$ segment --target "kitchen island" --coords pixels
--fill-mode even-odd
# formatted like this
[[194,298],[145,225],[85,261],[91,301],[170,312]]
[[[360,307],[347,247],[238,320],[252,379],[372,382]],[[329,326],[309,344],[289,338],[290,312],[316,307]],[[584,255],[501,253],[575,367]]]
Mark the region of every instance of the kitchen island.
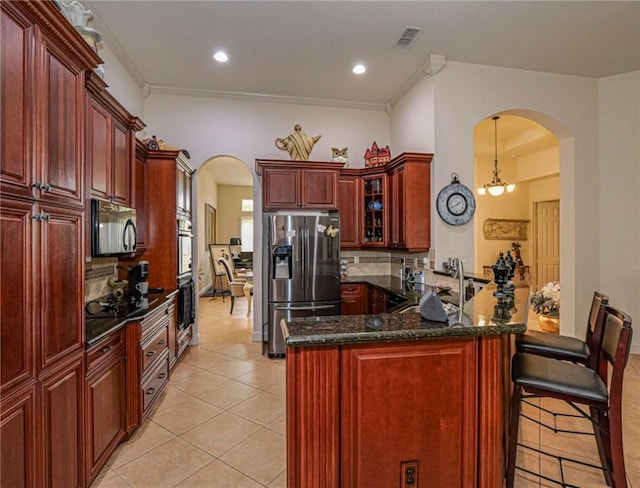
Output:
[[503,486],[505,415],[510,390],[509,369],[511,335],[526,330],[529,291],[528,287],[516,288],[513,300],[498,300],[492,295],[496,285],[490,284],[465,305],[462,324],[454,314],[449,323],[428,322],[416,313],[408,313],[307,318],[281,324],[287,347],[287,429],[288,487],[327,487],[398,486],[402,487],[431,486],[496,488]]

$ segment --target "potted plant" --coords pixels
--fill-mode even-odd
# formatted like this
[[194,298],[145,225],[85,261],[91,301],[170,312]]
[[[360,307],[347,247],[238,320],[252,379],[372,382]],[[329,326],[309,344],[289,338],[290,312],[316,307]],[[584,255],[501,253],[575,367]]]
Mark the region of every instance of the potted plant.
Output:
[[558,333],[559,329],[560,303],[560,282],[550,282],[545,284],[542,288],[531,296],[531,302],[534,311],[538,316],[540,326],[544,331]]

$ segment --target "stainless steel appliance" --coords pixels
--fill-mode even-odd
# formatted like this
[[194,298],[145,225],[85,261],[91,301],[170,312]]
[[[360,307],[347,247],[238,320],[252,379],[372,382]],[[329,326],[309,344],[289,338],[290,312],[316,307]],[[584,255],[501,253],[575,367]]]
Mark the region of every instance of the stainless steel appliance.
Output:
[[284,341],[280,326],[281,318],[289,321],[298,317],[333,315],[340,315],[340,285],[339,262],[340,242],[339,233],[339,217],[337,212],[277,212],[264,214],[268,243],[268,255],[265,263],[267,283],[268,321],[268,356],[282,356],[285,352]]
[[136,210],[109,202],[91,199],[91,250],[92,256],[112,256],[122,254],[129,254],[135,252],[137,240],[136,223]]
[[191,221],[184,219],[178,219],[177,223],[178,245],[178,268],[177,273],[179,281],[182,281],[190,277],[192,270],[192,239],[193,241],[192,225]]

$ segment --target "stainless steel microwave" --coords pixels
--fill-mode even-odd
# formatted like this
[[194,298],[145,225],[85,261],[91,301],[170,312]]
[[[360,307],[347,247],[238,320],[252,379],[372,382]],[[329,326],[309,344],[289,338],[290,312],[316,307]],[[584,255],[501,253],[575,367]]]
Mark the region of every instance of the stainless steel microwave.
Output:
[[136,223],[136,210],[131,208],[109,202],[91,199],[91,256],[110,256],[133,253],[136,249],[137,238]]

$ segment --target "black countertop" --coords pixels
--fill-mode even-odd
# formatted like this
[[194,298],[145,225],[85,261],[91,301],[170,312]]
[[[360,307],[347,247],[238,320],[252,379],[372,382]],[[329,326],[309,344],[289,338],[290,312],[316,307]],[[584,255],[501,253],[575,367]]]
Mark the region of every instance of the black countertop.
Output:
[[[452,314],[448,323],[432,322],[423,319],[419,313],[388,313],[373,315],[332,316],[300,318],[288,323],[284,319],[281,323],[286,345],[290,347],[305,347],[360,343],[418,340],[428,340],[451,337],[465,337],[508,334],[525,332],[529,308],[529,286],[516,287],[512,301],[498,300],[493,295],[495,284],[491,283],[486,286],[469,301],[464,306],[463,324],[457,323],[458,314]],[[386,280],[392,285],[394,277],[364,277],[359,281],[372,284],[371,278]]]
[[139,322],[158,308],[163,305],[179,291],[175,289],[158,293],[149,293],[149,304],[148,308],[140,309],[124,315],[113,312],[112,313],[102,312],[96,315],[85,314],[85,348],[88,349],[105,337],[115,332],[130,322]]

